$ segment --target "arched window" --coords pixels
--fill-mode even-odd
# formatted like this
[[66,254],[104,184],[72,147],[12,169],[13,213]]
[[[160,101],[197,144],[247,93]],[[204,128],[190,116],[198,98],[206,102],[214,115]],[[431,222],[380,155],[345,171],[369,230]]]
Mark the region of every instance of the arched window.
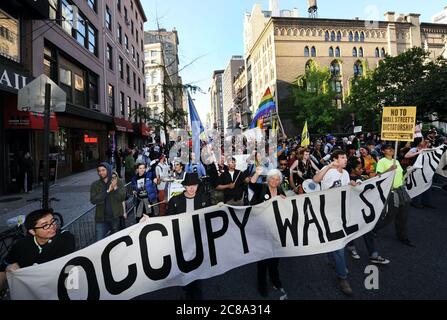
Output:
[[335,55],[336,57],[340,57],[341,55],[340,49],[338,46],[335,51]]
[[375,57],[378,58],[380,57],[380,53],[379,48],[376,48],[375,51]]
[[334,57],[334,51],[333,47],[330,47],[329,50],[329,55],[330,57]]
[[338,61],[334,60],[331,64],[330,69],[330,71],[333,77],[337,77],[340,76],[341,70],[340,65]]
[[352,42],[353,42],[353,32],[351,32],[353,31],[349,32],[349,41]]
[[365,38],[365,36],[364,32],[361,32],[360,35],[360,42],[364,42]]
[[342,35],[340,31],[338,31],[337,34],[337,42],[341,42],[342,38]]
[[[309,57],[309,48],[307,45],[304,49],[304,55],[305,57]],[[377,50],[378,52],[378,49]]]
[[355,31],[354,42],[359,42],[359,34],[360,33],[356,32]]
[[313,46],[311,49],[311,55],[312,57],[316,57],[317,53],[316,55],[316,48]]
[[353,57],[357,57],[358,56],[358,52],[356,47],[354,47],[352,51],[352,53]]
[[381,53],[381,57],[384,58],[386,54],[385,50],[386,49],[382,48]]
[[363,49],[361,46],[359,49],[359,57],[363,57],[364,55]]
[[336,38],[335,37],[335,33],[333,30],[331,33],[331,41],[334,42],[335,42]]
[[329,33],[327,30],[325,33],[325,41],[329,41]]
[[357,61],[354,65],[354,76],[363,76],[363,67],[361,62],[359,61]]

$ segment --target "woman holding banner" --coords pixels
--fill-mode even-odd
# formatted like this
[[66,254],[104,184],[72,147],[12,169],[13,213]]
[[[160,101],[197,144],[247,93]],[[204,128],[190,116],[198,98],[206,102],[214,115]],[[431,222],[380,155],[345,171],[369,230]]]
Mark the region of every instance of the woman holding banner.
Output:
[[[256,183],[259,177],[263,171],[263,167],[257,167],[255,173],[251,178],[249,186],[254,193],[254,195],[250,203],[251,205],[255,205],[271,199],[277,196],[286,197],[284,192],[280,186],[283,178],[281,172],[277,169],[272,169],[267,173],[266,184],[262,184]],[[288,300],[287,294],[282,286],[281,280],[280,280],[278,267],[279,265],[279,258],[272,258],[267,260],[259,261],[257,265],[258,290],[262,297],[268,297],[267,278],[267,270],[275,289],[281,292],[280,300]]]

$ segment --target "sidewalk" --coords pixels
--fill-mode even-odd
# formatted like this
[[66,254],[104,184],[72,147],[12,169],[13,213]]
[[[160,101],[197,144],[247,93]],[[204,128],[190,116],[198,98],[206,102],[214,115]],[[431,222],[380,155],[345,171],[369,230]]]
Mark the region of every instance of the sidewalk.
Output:
[[[94,206],[90,202],[90,184],[98,178],[96,168],[88,171],[66,177],[58,180],[56,184],[50,186],[49,197],[54,197],[61,200],[51,204],[54,210],[62,214],[66,224]],[[40,202],[27,202],[27,200],[42,197],[42,184],[29,193],[15,194],[0,197],[0,226],[4,226],[9,218],[21,215],[25,215],[32,211],[40,208]],[[1,202],[12,198],[21,198],[14,201],[6,202]]]

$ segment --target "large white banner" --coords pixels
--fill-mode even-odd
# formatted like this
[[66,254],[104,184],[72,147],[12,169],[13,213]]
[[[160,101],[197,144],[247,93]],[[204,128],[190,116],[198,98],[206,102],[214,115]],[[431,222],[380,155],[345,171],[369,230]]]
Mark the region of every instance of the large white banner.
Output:
[[447,178],[447,145],[444,145],[437,148],[424,151],[420,154],[412,167],[409,167],[405,176],[405,184],[407,191],[411,198],[413,198],[423,193],[431,187],[435,173],[442,175]]
[[356,187],[350,186],[283,199],[278,197],[252,207],[215,206],[191,213],[150,219],[145,223],[135,225],[73,254],[44,264],[17,270],[7,275],[12,299],[130,299],[139,295],[168,287],[185,285],[197,279],[204,279],[219,275],[237,267],[267,258],[311,255],[334,251],[344,247],[350,241],[372,230],[380,217],[391,188],[394,172],[390,172],[369,180]]

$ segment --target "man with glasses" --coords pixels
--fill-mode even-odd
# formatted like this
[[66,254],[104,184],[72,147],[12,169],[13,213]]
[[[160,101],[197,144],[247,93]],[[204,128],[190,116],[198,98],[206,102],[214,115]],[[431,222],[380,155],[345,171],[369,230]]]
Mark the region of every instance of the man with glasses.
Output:
[[6,272],[12,272],[22,268],[51,261],[70,254],[75,251],[75,240],[73,235],[67,231],[59,231],[57,221],[54,217],[51,210],[41,210],[34,211],[27,215],[25,222],[25,228],[27,229],[28,235],[14,244],[11,250],[2,262],[0,266],[0,288],[2,287],[6,277]]

